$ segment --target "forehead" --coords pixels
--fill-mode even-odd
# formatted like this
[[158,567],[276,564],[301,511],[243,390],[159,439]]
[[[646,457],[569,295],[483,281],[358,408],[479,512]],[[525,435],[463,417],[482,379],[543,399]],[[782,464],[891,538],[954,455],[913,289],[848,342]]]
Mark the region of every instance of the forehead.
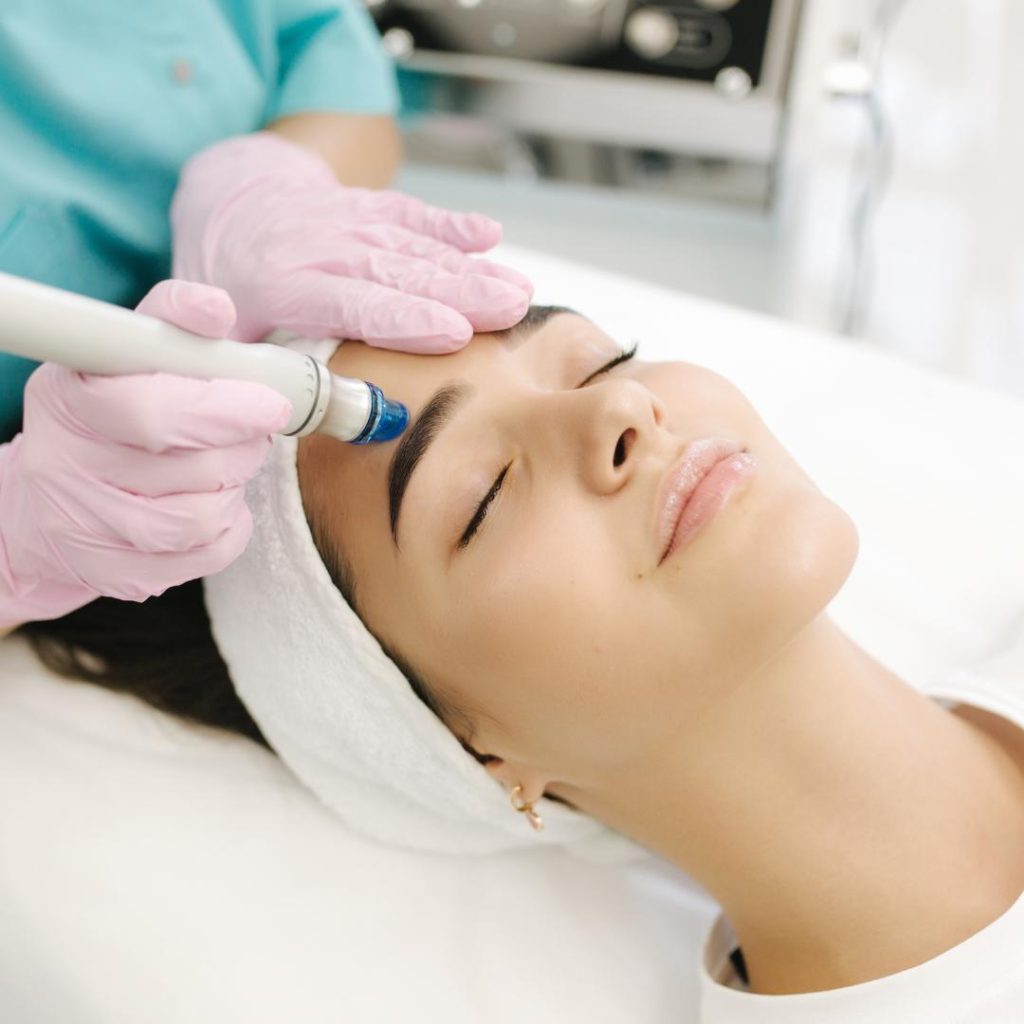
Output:
[[454,379],[464,379],[470,382],[501,371],[501,364],[513,360],[519,364],[539,368],[568,346],[592,345],[598,351],[607,351],[609,336],[589,320],[574,312],[556,307],[531,307],[531,311],[521,323],[508,331],[476,334],[470,343],[457,352],[440,355],[419,355],[372,347],[359,342],[348,341],[339,346],[329,364],[332,373],[371,380],[383,389],[387,397],[404,402],[414,418],[429,397],[443,384]]
[[[607,351],[610,340],[594,323],[571,311],[553,312],[550,306],[538,314],[538,307],[532,307],[523,323],[508,331],[476,334],[470,343],[457,352],[440,355],[419,355],[377,348],[353,340],[340,345],[328,363],[331,373],[370,381],[378,385],[389,399],[405,403],[413,421],[436,390],[452,380],[480,383],[497,382],[517,367],[540,373],[569,347],[593,346],[597,351]],[[305,452],[307,465],[315,464],[317,478],[334,478],[336,488],[355,485],[364,491],[379,491],[398,441],[364,446],[347,445],[315,434],[299,442]],[[337,507],[342,495],[336,494],[332,503]]]

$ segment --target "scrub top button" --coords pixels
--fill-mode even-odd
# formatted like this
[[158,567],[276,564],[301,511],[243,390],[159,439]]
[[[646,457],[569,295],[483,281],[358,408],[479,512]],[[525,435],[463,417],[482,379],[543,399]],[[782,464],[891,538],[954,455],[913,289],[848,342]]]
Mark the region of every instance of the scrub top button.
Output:
[[185,59],[180,59],[173,62],[171,69],[171,78],[177,83],[183,85],[188,83],[193,78],[193,70],[191,62]]

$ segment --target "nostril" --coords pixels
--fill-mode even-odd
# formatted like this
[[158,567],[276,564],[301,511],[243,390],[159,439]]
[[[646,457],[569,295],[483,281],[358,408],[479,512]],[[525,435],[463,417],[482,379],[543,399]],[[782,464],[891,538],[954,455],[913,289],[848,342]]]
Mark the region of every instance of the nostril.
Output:
[[629,428],[619,437],[613,457],[615,468],[619,467],[625,460],[632,445],[635,438],[635,429]]

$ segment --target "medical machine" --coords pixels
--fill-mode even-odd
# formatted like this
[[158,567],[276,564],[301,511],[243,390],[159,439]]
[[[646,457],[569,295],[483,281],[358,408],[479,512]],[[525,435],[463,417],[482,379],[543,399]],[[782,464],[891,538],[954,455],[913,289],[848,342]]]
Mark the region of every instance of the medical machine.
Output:
[[[369,3],[386,45],[406,71],[430,76],[419,101],[434,114],[454,115],[505,129],[520,147],[530,150],[539,172],[547,176],[636,185],[645,177],[689,171],[689,177],[730,174],[755,198],[763,198],[778,156],[802,0],[377,0]],[[454,152],[467,133],[451,126],[451,117],[435,119],[432,140],[435,153]],[[411,154],[430,149],[428,123],[422,121],[419,139],[413,134]]]
[[292,403],[292,414],[281,434],[304,436],[317,430],[343,441],[360,444],[390,440],[402,433],[409,419],[405,405],[386,399],[375,384],[336,376],[313,357],[279,345],[204,338],[153,317],[0,272],[0,350],[38,361],[49,361],[74,370],[99,374],[169,373],[202,379],[221,378],[252,381],[272,387]]

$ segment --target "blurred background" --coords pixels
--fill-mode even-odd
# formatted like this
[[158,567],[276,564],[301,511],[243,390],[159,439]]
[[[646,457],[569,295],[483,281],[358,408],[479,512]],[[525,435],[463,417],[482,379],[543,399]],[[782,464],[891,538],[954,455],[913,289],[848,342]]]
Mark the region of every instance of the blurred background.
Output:
[[1016,188],[1024,176],[1024,135],[1019,112],[1024,86],[1024,4],[1010,0],[367,0],[389,50],[399,61],[409,162],[396,186],[445,206],[483,211],[503,221],[507,240],[751,309],[840,332],[864,344],[890,348],[937,369],[1024,397],[1024,223]]

